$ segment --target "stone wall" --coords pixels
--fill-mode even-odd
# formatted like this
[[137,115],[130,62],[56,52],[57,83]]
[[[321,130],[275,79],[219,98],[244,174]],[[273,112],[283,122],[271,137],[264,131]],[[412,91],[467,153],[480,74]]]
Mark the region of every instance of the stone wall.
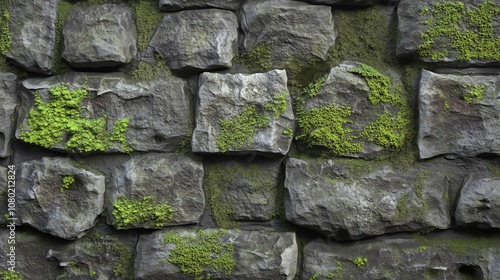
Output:
[[0,8],[0,215],[0,278],[5,279],[276,279],[299,280],[338,279],[500,279],[500,1],[368,0],[4,0]]

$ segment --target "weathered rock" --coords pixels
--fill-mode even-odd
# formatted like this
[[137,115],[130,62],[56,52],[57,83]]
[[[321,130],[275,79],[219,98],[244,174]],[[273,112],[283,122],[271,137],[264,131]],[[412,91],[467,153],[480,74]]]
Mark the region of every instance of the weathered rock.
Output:
[[465,76],[438,74],[423,69],[421,76],[419,95],[419,123],[418,144],[420,155],[422,159],[444,154],[455,154],[461,156],[471,157],[485,153],[500,154],[500,102],[497,97],[500,92],[498,87],[500,76]]
[[271,65],[275,68],[282,68],[296,59],[300,58],[301,61],[308,61],[313,58],[324,60],[327,50],[334,45],[337,34],[334,28],[334,24],[330,7],[326,6],[317,6],[299,2],[286,0],[268,0],[264,1],[256,0],[250,0],[245,3],[241,9],[240,24],[245,36],[242,42],[242,47],[244,51],[250,51],[257,46],[262,45],[269,48],[271,56]]
[[398,6],[398,32],[397,55],[401,57],[413,56],[424,62],[453,67],[459,67],[475,65],[500,65],[500,55],[494,42],[500,33],[500,3],[475,0],[465,2],[432,0],[419,1],[401,0]]
[[285,70],[274,70],[269,72],[248,75],[242,74],[227,74],[205,73],[201,74],[199,79],[198,100],[196,115],[196,126],[193,133],[192,148],[193,152],[207,153],[242,152],[254,151],[268,153],[286,154],[291,146],[294,124],[294,119],[290,97],[287,87],[287,78]]
[[[4,191],[0,192],[0,216],[5,217],[7,217],[4,215],[8,214],[8,192],[9,194],[8,188],[9,190],[8,179],[8,172],[9,170],[7,166],[0,165],[0,186],[4,186]],[[0,219],[0,224],[3,224],[7,221],[1,221]]]
[[22,163],[17,174],[17,186],[16,190],[17,196],[17,213],[22,224],[27,224],[43,232],[49,233],[57,237],[68,239],[75,239],[84,235],[86,231],[92,227],[97,216],[104,211],[105,177],[82,168],[76,167],[72,161],[67,158],[44,158],[40,160],[36,160]]
[[160,0],[160,9],[168,12],[180,10],[184,9],[201,8],[217,8],[231,10],[237,10],[243,2],[240,0],[193,0],[189,1],[179,0]]
[[[42,79],[27,79],[22,82],[21,98],[22,98],[18,120],[22,127],[17,129],[16,134],[17,139],[23,139],[22,133],[31,129],[27,121],[29,110],[34,107],[34,96],[37,91],[44,103],[52,99],[52,95],[49,90],[62,84],[71,90],[80,89],[84,85],[89,93],[87,98],[83,99],[80,103],[86,110],[82,117],[87,120],[105,119],[104,134],[94,133],[96,140],[91,143],[81,143],[77,141],[77,151],[84,152],[123,152],[132,150],[139,151],[174,151],[182,141],[186,138],[193,123],[192,108],[192,97],[190,88],[184,80],[174,77],[162,78],[149,82],[131,80],[120,74],[76,73],[68,73],[63,75]],[[127,129],[122,134],[127,143],[119,143],[122,141],[111,141],[111,145],[105,145],[104,148],[95,145],[97,140],[107,144],[107,140],[114,140],[108,134],[113,131],[114,125],[118,124],[129,118]],[[60,140],[45,146],[55,150],[75,150],[68,147],[68,141],[72,139],[68,139],[68,129],[63,129],[63,136]]]
[[228,220],[232,221],[239,220],[259,221],[268,220],[275,216],[278,207],[277,202],[279,190],[280,174],[282,159],[276,159],[256,158],[249,162],[247,159],[232,158],[231,160],[222,160],[218,157],[217,159],[210,159],[205,161],[205,172],[204,187],[208,202],[215,220],[220,227],[229,228],[229,225],[224,224]]
[[[166,226],[189,224],[197,224],[204,210],[205,198],[202,188],[202,183],[204,171],[202,161],[196,158],[174,154],[157,154],[149,153],[132,158],[113,174],[111,186],[107,193],[108,223],[120,229],[139,227],[150,228],[159,228]],[[141,202],[146,197],[151,197],[156,204],[156,208],[166,203],[171,207],[173,217],[159,217],[126,223],[121,219],[115,219],[114,210],[119,218],[120,211],[115,209],[114,204],[124,199],[131,201]],[[145,215],[144,210],[141,214]]]
[[300,280],[315,279],[319,280],[334,279],[406,279],[410,280],[433,279],[482,279],[493,280],[499,278],[498,263],[500,252],[498,246],[498,238],[487,238],[481,239],[458,235],[460,236],[442,236],[445,238],[435,239],[420,237],[415,240],[407,237],[389,238],[379,238],[348,244],[332,242],[328,243],[319,240],[311,242],[304,247],[303,259]]
[[130,62],[137,52],[137,31],[132,10],[128,5],[122,4],[105,4],[101,5],[81,6],[74,6],[70,11],[66,19],[62,32],[64,40],[64,47],[63,58],[73,67],[91,68],[102,67],[110,67],[122,65]]
[[[297,137],[310,147],[319,149],[319,153],[329,150],[333,155],[361,158],[376,158],[398,149],[403,145],[406,137],[410,115],[401,92],[401,85],[392,86],[393,82],[400,79],[396,76],[386,76],[370,66],[354,62],[344,62],[331,69],[327,77],[320,78],[316,83],[318,87],[312,96],[313,92],[308,92],[309,96],[305,96],[305,112],[297,111],[297,121],[302,133]],[[366,78],[355,71],[363,71],[369,68],[373,75],[388,80],[385,88],[370,89],[369,84],[373,78]],[[333,106],[337,111],[348,110],[349,115],[340,117],[338,113],[333,113],[331,109],[313,115],[312,110],[322,110]],[[387,91],[387,97],[375,91]],[[331,133],[336,136],[330,137]]]
[[38,1],[39,0],[14,0],[10,10],[10,24],[11,46],[6,56],[11,59],[13,63],[31,72],[46,74],[50,74],[53,65],[55,42],[55,22],[59,0]]
[[299,1],[312,3],[313,4],[329,5],[336,6],[371,6],[378,1],[370,0],[299,0]]
[[12,152],[11,147],[11,140],[13,136],[15,127],[15,112],[17,105],[17,96],[16,92],[17,78],[15,74],[9,73],[0,73],[0,121],[0,144],[0,158],[4,158],[9,156]]
[[[12,232],[7,227],[3,227],[0,231],[0,258],[1,266],[0,271],[14,264],[16,272],[20,273],[23,278],[16,279],[56,279],[60,273],[60,269],[57,263],[51,261],[46,258],[47,254],[51,249],[56,250],[65,246],[69,242],[32,230],[22,229],[18,227]],[[1,276],[3,279],[10,279],[7,277]],[[8,263],[11,259],[15,263]]]
[[448,181],[440,172],[428,170],[420,170],[415,168],[403,171],[382,165],[373,165],[350,161],[336,162],[331,160],[323,161],[306,161],[292,158],[287,161],[285,185],[286,190],[285,205],[287,220],[297,225],[307,227],[339,240],[352,239],[357,239],[400,231],[415,231],[435,228],[444,229],[450,226],[449,202],[446,198],[448,187]]
[[478,225],[482,227],[487,227],[500,228],[500,178],[482,178],[475,176],[471,176],[465,183],[462,189],[455,213],[455,218],[458,225]]
[[[224,267],[229,266],[231,273],[224,269],[216,270],[200,265],[203,272],[199,272],[200,276],[210,273],[210,279],[236,279],[240,280],[261,279],[283,279],[292,280],[296,274],[297,256],[298,252],[295,233],[287,232],[282,233],[266,231],[223,231],[215,230],[193,231],[175,231],[161,230],[149,235],[141,235],[137,248],[137,253],[135,261],[135,279],[139,280],[146,279],[150,280],[169,279],[175,280],[186,279],[191,279],[194,275],[189,276],[183,273],[175,261],[169,262],[168,259],[173,257],[177,246],[171,240],[177,238],[183,243],[189,237],[201,241],[211,233],[216,244],[222,247],[219,257],[224,253],[229,254],[229,259],[223,262]],[[190,263],[190,256],[186,256],[187,270],[197,265],[195,261]],[[200,246],[199,251],[210,251],[208,247]],[[234,268],[230,265],[233,260]],[[233,247],[235,252],[230,252]]]
[[78,240],[65,245],[64,247],[51,249],[46,252],[46,258],[51,261],[56,262],[63,272],[56,278],[50,278],[59,280],[84,279],[133,279],[133,257],[135,248],[137,241],[137,234],[134,232],[128,232],[125,234],[119,234],[104,227],[100,227],[97,229],[95,228],[84,237]]
[[166,59],[168,67],[175,70],[182,69],[199,69],[203,70],[229,68],[233,65],[231,62],[236,53],[237,41],[237,32],[238,24],[236,16],[232,12],[215,9],[207,9],[203,10],[184,11],[173,13],[166,13],[159,25],[150,43],[152,48]]

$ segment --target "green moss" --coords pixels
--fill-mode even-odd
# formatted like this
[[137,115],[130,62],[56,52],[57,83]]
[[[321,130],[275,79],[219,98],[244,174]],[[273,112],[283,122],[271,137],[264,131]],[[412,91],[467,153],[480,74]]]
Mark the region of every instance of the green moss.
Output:
[[21,132],[20,139],[26,142],[47,148],[51,148],[67,139],[64,149],[72,151],[92,152],[96,151],[103,152],[110,148],[114,142],[120,143],[125,151],[130,152],[131,150],[127,145],[125,136],[128,126],[129,118],[119,120],[114,122],[114,127],[111,133],[105,130],[106,122],[105,117],[101,117],[97,119],[88,119],[83,117],[84,107],[81,103],[88,96],[88,91],[84,88],[70,90],[63,84],[48,90],[53,98],[49,102],[44,104],[40,96],[36,94],[34,100],[35,106],[29,112],[27,120],[30,130]]
[[500,237],[494,233],[490,234],[486,234],[482,233],[478,234],[476,233],[474,238],[460,237],[462,238],[431,238],[424,235],[425,234],[417,233],[412,235],[412,238],[423,246],[430,247],[444,247],[449,249],[453,253],[459,255],[473,255],[478,252],[483,252],[487,250],[493,250],[500,253]]
[[155,199],[151,196],[147,196],[140,200],[129,199],[125,197],[121,197],[113,203],[114,210],[113,210],[112,214],[115,220],[114,223],[119,230],[135,224],[152,222],[155,227],[163,227],[173,216],[173,211],[171,206],[167,203],[160,204],[155,202]]
[[303,94],[306,94],[310,97],[308,98],[312,98],[316,97],[320,89],[326,81],[328,77],[328,75],[325,75],[320,78],[306,86],[303,90]]
[[60,189],[61,193],[62,191],[63,193],[64,189],[69,189],[75,182],[75,180],[73,176],[64,176],[63,179],[63,183],[61,188]]
[[486,87],[483,85],[476,85],[461,97],[469,104],[471,103],[475,100],[481,100],[486,90]]
[[357,257],[357,258],[353,260],[353,264],[357,266],[359,268],[364,268],[362,267],[368,263],[368,259],[366,258]]
[[95,271],[90,270],[89,272],[89,276],[92,277],[93,277],[97,276],[97,272]]
[[12,4],[12,0],[8,0],[3,3],[2,2],[2,7],[0,9],[0,54],[4,56],[5,56],[10,49],[11,48],[12,40],[10,32],[10,13],[9,11]]
[[13,272],[8,270],[2,269],[0,269],[0,278],[3,280],[22,280],[23,278],[21,274],[17,272]]
[[57,15],[55,21],[55,32],[54,53],[52,70],[52,74],[58,75],[67,72],[71,70],[68,64],[62,61],[63,46],[63,42],[62,29],[68,12],[72,6],[72,4],[66,0],[61,0],[58,4]]
[[412,212],[407,206],[408,202],[408,194],[404,194],[399,201],[398,200],[397,207],[398,219],[403,220],[405,220],[409,218]]
[[450,106],[449,102],[445,101],[443,108],[445,110],[449,110]]
[[287,93],[284,93],[276,95],[273,101],[264,105],[265,110],[274,112],[274,115],[277,120],[279,118],[281,114],[285,113],[287,109],[287,100],[286,100],[288,95]]
[[266,43],[257,45],[249,51],[244,53],[239,54],[235,59],[235,62],[244,66],[252,71],[259,72],[263,72],[271,69],[271,63],[270,61],[271,57],[271,53],[270,48]]
[[422,253],[426,251],[427,247],[425,246],[420,246],[419,248],[419,252]]
[[233,255],[234,253],[234,247],[232,243],[226,243],[221,240],[227,232],[222,230],[210,231],[201,230],[194,236],[178,236],[171,234],[164,235],[164,244],[175,244],[175,248],[170,251],[170,256],[165,260],[180,267],[182,272],[193,277],[197,280],[206,279],[210,279],[210,272],[221,272],[227,275],[231,275],[235,262]]
[[428,178],[430,174],[430,170],[426,170],[422,171],[418,171],[414,184],[414,190],[417,198],[420,205],[420,208],[417,210],[416,215],[418,217],[423,217],[428,213],[429,209],[429,207],[425,199],[423,194],[425,186],[425,182]]
[[133,253],[132,249],[121,243],[115,242],[112,246],[112,252],[117,255],[117,260],[113,264],[113,272],[115,277],[119,277],[119,279],[129,280],[133,280]]
[[286,127],[283,133],[285,135],[289,136],[291,139],[293,136],[293,129],[290,127]]
[[381,102],[390,104],[396,106],[400,106],[403,102],[400,94],[391,94],[391,85],[390,78],[384,75],[379,72],[374,68],[365,64],[361,64],[361,67],[356,68],[350,71],[351,72],[359,75],[364,78],[367,84],[370,89],[369,93],[368,98],[372,104],[376,105]]
[[136,24],[138,33],[138,47],[140,51],[146,50],[152,37],[156,31],[157,27],[163,16],[163,13],[159,9],[158,0],[129,0],[129,3],[132,7],[134,11],[134,15],[136,20]]
[[467,8],[462,1],[444,1],[435,3],[432,7],[424,7],[420,16],[426,17],[424,24],[428,26],[427,30],[421,34],[422,44],[418,46],[417,50],[420,56],[425,57],[430,57],[431,60],[440,61],[445,60],[448,56],[449,50],[453,49],[456,53],[456,58],[461,61],[465,61],[473,59],[486,60],[500,60],[500,54],[497,49],[500,49],[500,37],[495,38],[492,23],[493,17],[500,15],[500,5],[490,1],[482,2],[471,8]]
[[171,75],[170,71],[166,65],[164,59],[157,57],[157,63],[155,65],[142,61],[140,61],[136,67],[131,73],[131,75],[135,80],[140,81],[152,81],[158,79],[161,75],[165,75],[165,77],[169,77]]
[[270,120],[268,117],[258,112],[256,105],[247,105],[244,109],[238,116],[227,120],[221,119],[219,123],[221,127],[220,133],[217,139],[217,145],[221,152],[225,153],[228,149],[235,148],[242,148],[245,143],[249,146],[251,146],[253,142],[253,136],[256,130],[256,129],[265,127]]
[[[234,202],[231,197],[223,197],[223,194],[229,190],[234,185],[237,180],[243,180],[251,186],[250,193],[258,192],[271,193],[276,192],[276,186],[273,177],[275,176],[272,169],[264,169],[259,163],[243,165],[229,165],[226,163],[215,163],[205,165],[204,186],[204,191],[207,199],[207,203],[211,210],[213,219],[219,227],[226,228],[237,228],[239,224],[235,220],[236,211],[234,209]],[[278,191],[276,200],[277,208],[274,212],[274,217],[284,217],[281,207],[283,203],[283,198]]]

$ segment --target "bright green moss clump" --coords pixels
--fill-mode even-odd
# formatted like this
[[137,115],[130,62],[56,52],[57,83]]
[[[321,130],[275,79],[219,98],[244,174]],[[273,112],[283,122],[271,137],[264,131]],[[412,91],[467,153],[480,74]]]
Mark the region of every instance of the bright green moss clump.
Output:
[[20,135],[20,139],[26,142],[47,148],[51,148],[66,139],[65,149],[72,151],[92,152],[96,151],[101,152],[106,151],[115,142],[120,143],[125,151],[131,151],[126,142],[125,135],[128,127],[129,119],[127,118],[121,120],[115,121],[113,131],[109,132],[105,130],[106,122],[105,117],[101,117],[97,119],[88,119],[83,117],[84,109],[81,103],[87,96],[88,92],[85,88],[70,90],[63,84],[50,89],[52,100],[45,104],[37,93],[34,99],[35,106],[29,112],[27,121],[30,129],[29,131],[23,131]]
[[357,258],[353,260],[353,264],[357,266],[359,268],[364,268],[362,267],[368,263],[368,259],[366,258],[357,257]]
[[59,191],[63,192],[64,190],[65,189],[69,189],[75,182],[75,180],[73,176],[66,176],[64,177],[63,178],[63,184]]
[[416,49],[421,57],[430,57],[431,60],[440,61],[445,60],[448,56],[450,49],[456,50],[456,58],[461,61],[466,61],[471,59],[490,60],[500,60],[500,37],[495,37],[492,25],[492,18],[496,16],[500,15],[500,5],[491,1],[481,2],[475,7],[471,8],[467,8],[463,2],[457,1],[444,1],[435,3],[431,8],[425,6],[420,15],[429,19],[423,22],[428,26],[427,30],[421,34],[422,44]]
[[7,270],[1,269],[0,272],[0,278],[4,280],[23,280],[23,278],[20,273],[16,272],[14,272]]
[[155,227],[163,227],[173,216],[173,208],[167,203],[157,204],[152,196],[143,197],[142,201],[122,197],[113,203],[114,210],[113,210],[112,214],[115,219],[114,223],[118,229],[122,229],[126,227],[131,226],[137,223],[144,223],[153,222]]
[[222,229],[215,231],[207,231],[201,230],[194,236],[178,236],[171,234],[164,235],[164,244],[175,244],[175,248],[171,251],[167,261],[180,267],[181,271],[186,274],[192,276],[197,280],[210,279],[210,272],[221,272],[226,275],[230,275],[235,265],[235,261],[233,256],[234,252],[234,247],[232,243],[223,243],[221,239],[228,232]]
[[0,9],[0,54],[4,56],[5,56],[10,49],[11,47],[12,39],[10,33],[9,25],[10,21],[10,16],[9,9],[12,3],[12,1],[8,0],[4,2],[6,3],[2,3],[2,7]]
[[390,91],[391,87],[390,78],[382,74],[372,67],[361,63],[361,66],[350,71],[363,77],[367,83],[370,90],[368,98],[372,104],[376,105],[380,103],[380,102],[387,103],[394,105],[399,105],[403,102],[400,94],[392,94]]
[[467,103],[468,104],[472,103],[475,100],[481,100],[486,90],[486,87],[483,85],[474,85],[467,93],[462,96],[463,98]]

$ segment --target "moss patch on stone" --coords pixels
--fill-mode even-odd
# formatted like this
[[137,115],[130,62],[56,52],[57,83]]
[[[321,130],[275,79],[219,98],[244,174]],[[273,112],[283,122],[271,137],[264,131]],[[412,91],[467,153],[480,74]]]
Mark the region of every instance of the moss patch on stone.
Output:
[[132,151],[128,145],[125,137],[128,127],[129,119],[125,118],[114,122],[112,131],[110,132],[105,129],[106,125],[106,118],[102,117],[95,119],[84,118],[84,107],[81,102],[88,96],[88,92],[84,87],[77,89],[71,90],[62,84],[49,89],[52,98],[48,103],[44,103],[38,93],[34,97],[35,106],[30,110],[27,119],[29,130],[21,132],[20,139],[25,142],[41,146],[47,148],[51,148],[66,139],[65,149],[70,151],[93,152],[103,152],[110,148],[114,142],[121,144],[123,150],[127,152]]
[[254,46],[250,51],[241,53],[235,57],[235,62],[244,66],[252,71],[259,72],[264,72],[271,69],[271,64],[270,60],[271,58],[271,54],[270,47],[266,44],[261,44]]
[[495,37],[492,25],[492,21],[493,17],[500,15],[500,5],[490,1],[482,2],[471,8],[467,8],[463,1],[442,1],[434,3],[431,7],[423,7],[420,16],[425,17],[424,24],[429,27],[421,34],[422,42],[417,49],[419,55],[423,57],[428,57],[432,60],[437,61],[443,61],[448,57],[449,51],[453,49],[456,53],[456,58],[461,61],[465,61],[473,59],[486,60],[500,60],[500,37]]
[[119,279],[129,280],[133,280],[133,253],[132,249],[121,243],[115,242],[111,248],[112,252],[117,256],[117,260],[113,264],[113,272],[115,277],[119,277]]
[[3,269],[0,269],[0,275],[1,279],[6,280],[23,280],[23,278],[21,274],[20,273],[7,270]]
[[164,75],[164,77],[168,77],[172,74],[169,69],[166,65],[164,60],[158,57],[156,64],[152,64],[147,62],[141,61],[138,63],[136,67],[132,70],[130,74],[135,80],[140,81],[153,81]]
[[63,177],[62,182],[63,183],[61,189],[60,187],[60,192],[64,192],[63,191],[68,189],[72,186],[74,185],[75,181],[74,177],[70,175]]
[[167,261],[178,266],[183,273],[193,277],[197,280],[210,279],[210,272],[216,272],[223,273],[230,276],[235,265],[234,255],[234,247],[232,243],[227,243],[222,241],[223,236],[228,232],[220,228],[220,230],[213,230],[209,231],[201,230],[197,232],[196,236],[179,236],[172,234],[166,234],[163,239],[164,244],[174,244],[175,248],[170,251],[169,257],[166,258]]
[[155,227],[163,227],[173,216],[173,208],[167,203],[156,203],[155,198],[151,196],[147,196],[140,200],[130,199],[125,197],[121,197],[113,203],[113,210],[112,214],[114,218],[114,225],[116,225],[117,229],[122,229],[140,223],[147,223],[152,222]]
[[463,87],[469,88],[469,89],[462,97],[466,102],[467,104],[471,104],[473,101],[482,99],[484,94],[486,90],[486,87],[483,85],[476,85],[472,86],[468,85]]
[[129,0],[129,4],[133,7],[138,33],[138,46],[139,50],[144,51],[148,47],[149,43],[157,28],[157,27],[163,16],[163,14],[159,8],[157,0]]
[[10,49],[11,48],[12,40],[10,32],[10,13],[9,11],[12,4],[12,0],[8,0],[3,3],[2,2],[2,7],[0,7],[0,54],[4,56],[5,56]]
[[63,38],[62,31],[65,20],[67,15],[69,11],[72,6],[72,3],[65,0],[59,0],[56,18],[55,23],[55,32],[54,53],[52,70],[52,74],[56,75],[64,73],[70,71],[71,69],[68,64],[62,61],[63,45]]

